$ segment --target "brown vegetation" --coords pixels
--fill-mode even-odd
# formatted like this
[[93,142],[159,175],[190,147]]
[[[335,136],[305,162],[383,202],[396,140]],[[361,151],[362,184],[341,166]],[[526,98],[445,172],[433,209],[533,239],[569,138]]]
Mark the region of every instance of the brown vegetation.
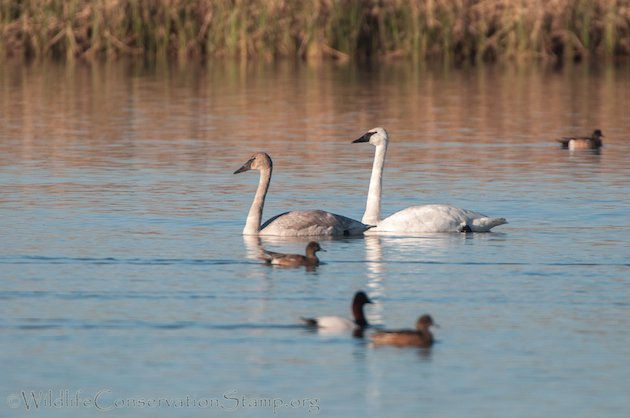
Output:
[[624,0],[247,0],[0,0],[0,56],[26,58],[85,59],[136,56],[149,60],[175,58],[182,60],[192,58],[206,59],[227,58],[274,60],[279,58],[326,59],[349,60],[367,58],[443,59],[449,61],[490,61],[527,58],[560,61],[594,57],[630,56],[630,0]]

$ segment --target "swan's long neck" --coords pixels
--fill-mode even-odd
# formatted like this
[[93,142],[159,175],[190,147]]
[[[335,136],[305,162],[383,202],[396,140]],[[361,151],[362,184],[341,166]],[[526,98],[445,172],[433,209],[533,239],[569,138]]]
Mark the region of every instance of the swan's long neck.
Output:
[[383,169],[387,148],[387,144],[377,145],[376,147],[371,177],[369,187],[366,208],[362,220],[363,223],[369,225],[377,225],[380,221],[382,182]]
[[269,187],[272,171],[271,167],[268,168],[262,168],[260,171],[260,179],[254,199],[249,211],[243,233],[245,235],[254,235],[259,233],[265,198]]

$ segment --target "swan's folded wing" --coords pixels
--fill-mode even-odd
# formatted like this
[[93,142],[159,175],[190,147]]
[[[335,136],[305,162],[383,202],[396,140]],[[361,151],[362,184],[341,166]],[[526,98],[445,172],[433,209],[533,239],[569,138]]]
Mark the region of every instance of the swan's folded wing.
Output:
[[475,232],[486,232],[495,226],[508,222],[503,218],[489,218],[484,215],[474,211],[441,204],[430,204],[410,207],[395,213],[386,218],[380,222],[376,230],[387,232],[460,232],[468,230]]
[[280,214],[271,218],[261,226],[261,234],[274,235],[289,235],[302,236],[333,235],[338,236],[359,235],[371,227],[360,222],[347,217],[320,210],[307,210],[303,211],[293,211]]
[[380,231],[403,232],[460,232],[463,226],[468,225],[468,221],[471,216],[483,216],[475,212],[463,210],[449,205],[432,204],[430,205],[412,206],[399,211],[382,220],[376,229]]

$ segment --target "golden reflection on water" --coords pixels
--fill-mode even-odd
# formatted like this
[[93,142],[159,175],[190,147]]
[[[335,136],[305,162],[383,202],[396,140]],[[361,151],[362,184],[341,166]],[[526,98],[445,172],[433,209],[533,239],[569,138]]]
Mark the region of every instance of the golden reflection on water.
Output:
[[[483,67],[466,70],[414,68],[403,64],[368,70],[331,64],[314,67],[300,66],[287,63],[255,67],[232,65],[147,68],[130,63],[120,62],[97,65],[0,65],[0,167],[29,163],[61,174],[64,169],[158,169],[166,167],[220,177],[213,190],[219,197],[233,192],[248,200],[254,191],[254,175],[236,178],[229,175],[256,151],[267,151],[275,162],[270,194],[290,193],[292,200],[279,210],[328,206],[309,201],[320,192],[335,198],[331,190],[367,189],[374,149],[370,145],[349,143],[376,124],[387,127],[391,138],[384,179],[384,214],[388,214],[399,205],[387,206],[388,196],[416,197],[446,182],[452,185],[451,195],[458,196],[456,181],[468,179],[486,184],[520,172],[531,182],[553,181],[566,172],[569,165],[589,165],[589,170],[571,172],[576,178],[593,176],[593,166],[608,172],[627,170],[628,143],[630,96],[630,73],[625,65],[593,68],[584,65],[556,70],[534,67]],[[588,135],[595,127],[603,129],[606,143],[601,154],[560,150],[554,139],[565,135]],[[270,207],[265,219],[279,211]],[[412,204],[428,203],[418,197]],[[438,199],[453,203],[450,197]],[[355,218],[359,214],[342,212]]]
[[[604,129],[606,146],[613,148],[624,141],[630,124],[626,115],[630,104],[630,75],[625,67],[606,66],[600,69],[578,66],[558,71],[536,68],[482,68],[471,70],[424,70],[402,65],[367,72],[358,68],[327,66],[312,68],[284,64],[255,68],[232,66],[168,68],[148,69],[128,63],[64,66],[49,64],[26,66],[6,65],[0,68],[1,164],[24,160],[52,159],[64,165],[92,165],[140,158],[147,165],[181,164],[202,168],[211,159],[237,161],[262,148],[291,168],[330,153],[329,142],[344,144],[378,124],[389,129],[394,147],[390,153],[389,164],[438,163],[455,159],[481,168],[496,161],[521,160],[521,153],[532,153],[534,158],[526,162],[533,168],[542,168],[552,157],[549,152],[531,152],[531,147],[555,147],[553,140],[561,136],[589,134],[596,126]],[[368,154],[355,146],[350,153]],[[430,144],[446,142],[449,147],[435,147]]]

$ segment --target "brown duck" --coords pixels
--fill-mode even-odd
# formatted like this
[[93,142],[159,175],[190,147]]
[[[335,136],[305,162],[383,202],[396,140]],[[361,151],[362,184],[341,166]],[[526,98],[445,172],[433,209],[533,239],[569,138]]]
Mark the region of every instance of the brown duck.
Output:
[[432,346],[434,339],[432,334],[429,329],[434,323],[432,317],[426,313],[417,319],[416,324],[416,330],[407,329],[395,330],[386,330],[378,331],[371,336],[372,342],[376,345],[391,345],[401,347],[422,347],[426,348]]
[[312,241],[306,246],[305,253],[307,255],[293,254],[287,254],[268,251],[264,251],[262,258],[268,264],[289,267],[298,267],[302,266],[311,267],[319,266],[319,260],[316,254],[319,251],[326,251],[321,248],[318,242]]

